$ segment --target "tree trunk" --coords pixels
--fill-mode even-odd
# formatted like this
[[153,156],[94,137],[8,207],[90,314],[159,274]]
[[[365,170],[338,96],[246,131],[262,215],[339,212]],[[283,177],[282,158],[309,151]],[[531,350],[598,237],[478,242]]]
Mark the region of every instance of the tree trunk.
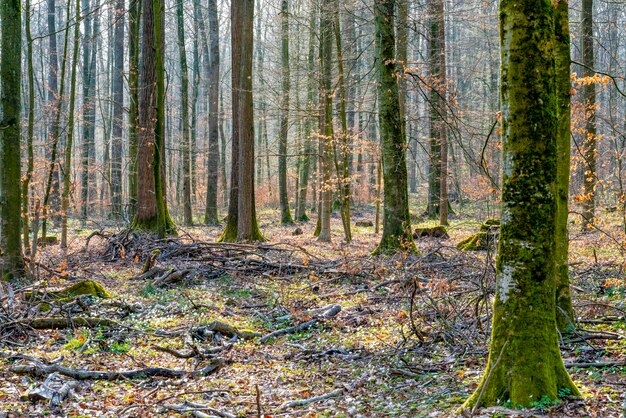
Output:
[[140,79],[139,125],[143,128],[140,131],[138,149],[138,192],[137,211],[133,224],[134,228],[156,233],[163,238],[168,233],[174,232],[175,228],[167,210],[165,179],[165,140],[164,124],[165,120],[164,71],[164,5],[162,0],[143,0],[142,15],[142,64]]
[[184,11],[183,2],[178,0],[177,5],[177,29],[179,56],[179,60],[181,75],[181,105],[182,145],[181,150],[182,156],[181,160],[182,168],[182,185],[183,211],[184,225],[189,226],[193,225],[191,199],[190,145],[189,106],[189,82],[187,58],[185,47]]
[[32,38],[30,22],[32,10],[30,0],[26,0],[25,5],[25,33],[27,45],[28,98],[28,116],[27,139],[27,169],[23,179],[21,192],[22,204],[22,233],[25,252],[28,254],[30,249],[29,231],[30,227],[29,215],[30,211],[29,197],[30,185],[33,176],[34,166],[34,150],[33,146],[34,130],[35,102],[35,95],[34,78]]
[[311,166],[315,167],[315,158],[311,158],[314,152],[312,140],[312,125],[313,123],[311,115],[315,107],[314,83],[315,65],[315,35],[317,16],[316,10],[312,9],[310,18],[309,47],[307,61],[307,107],[307,116],[305,120],[304,131],[304,154],[302,159],[299,173],[300,179],[300,187],[298,203],[296,210],[296,220],[304,222],[309,220],[306,211],[308,188]]
[[324,242],[331,242],[331,216],[332,206],[331,163],[334,137],[333,120],[333,103],[331,79],[332,73],[332,47],[333,27],[332,10],[334,6],[333,0],[322,0],[320,15],[320,47],[321,85],[320,94],[323,108],[320,126],[321,130],[320,140],[321,156],[321,194],[319,220],[319,231],[318,240]]
[[383,234],[379,245],[374,254],[388,253],[399,250],[415,251],[412,235],[409,213],[407,169],[406,162],[406,140],[403,134],[399,108],[400,104],[397,77],[397,68],[395,64],[394,5],[394,0],[375,0],[376,41],[377,45],[376,56],[378,75],[378,101],[384,192]]
[[112,95],[113,99],[111,157],[111,192],[112,214],[113,219],[118,220],[122,219],[123,212],[122,201],[122,182],[123,127],[124,115],[124,39],[125,35],[124,30],[124,18],[126,11],[125,4],[125,0],[117,0],[114,15],[115,24],[114,27],[114,60],[112,76]]
[[[95,154],[94,134],[95,132],[95,116],[94,97],[96,82],[96,51],[94,34],[99,32],[99,1],[97,0],[95,4],[95,8],[96,12],[92,22],[92,15],[86,12],[84,22],[83,53],[83,72],[82,76],[83,94],[83,127],[81,157],[81,226],[85,227],[87,222],[89,208],[95,203],[93,199],[95,188],[94,164]],[[90,10],[90,4],[89,0],[83,0],[83,10]]]
[[63,185],[61,214],[62,218],[60,246],[63,250],[67,248],[67,225],[70,193],[71,189],[72,153],[75,119],[74,114],[76,90],[76,70],[78,61],[80,26],[80,0],[76,0],[75,7],[74,41],[71,67],[70,86],[69,108],[68,115],[67,136],[63,174]]
[[231,6],[232,11],[233,53],[233,68],[238,69],[239,75],[238,83],[233,83],[233,86],[238,86],[239,101],[238,99],[237,113],[233,112],[233,119],[238,118],[239,165],[238,216],[237,233],[238,241],[261,241],[265,240],[260,231],[257,223],[255,205],[254,178],[254,165],[255,161],[254,148],[254,129],[252,79],[253,53],[254,5],[254,0],[242,0],[241,4]]
[[[583,172],[584,182],[583,191],[584,195],[583,204],[583,230],[587,230],[594,221],[596,200],[597,173],[596,168],[597,148],[596,105],[596,97],[595,82],[583,85],[583,103],[585,111],[585,126],[582,146],[583,160]],[[594,56],[593,13],[593,0],[582,0],[581,25],[581,46],[584,77],[591,77],[595,75],[594,67],[595,63]]]
[[220,77],[219,23],[216,0],[210,0],[208,13],[210,46],[208,59],[209,63],[207,76],[209,83],[209,124],[208,147],[208,173],[207,194],[205,218],[205,223],[210,224],[215,224],[219,222],[218,217],[217,205],[218,187],[218,169],[220,157],[219,152],[219,101]]
[[279,199],[281,214],[281,221],[282,225],[294,223],[290,211],[287,187],[288,178],[287,173],[287,146],[289,125],[290,85],[289,38],[289,5],[288,0],[281,0],[281,9],[280,13],[281,23],[281,60],[282,96],[280,114],[279,147],[278,154]]
[[[428,55],[430,74],[430,88],[428,99],[430,110],[430,158],[428,216],[434,218],[439,215],[441,225],[446,225],[448,208],[447,191],[447,131],[446,127],[447,109],[446,99],[447,95],[446,68],[444,4],[443,0],[437,0],[428,3],[429,30],[429,44]],[[442,198],[445,203],[442,211]]]
[[138,123],[139,101],[139,40],[141,8],[142,3],[141,0],[131,0],[129,7],[129,74],[128,79],[130,99],[129,108],[129,167],[128,180],[129,188],[128,192],[129,198],[129,205],[128,212],[129,219],[133,219],[136,214],[138,189],[137,176],[139,127]]
[[0,246],[2,250],[2,266],[1,271],[3,280],[22,276],[24,267],[21,243],[21,161],[20,157],[21,139],[21,78],[22,74],[21,49],[21,8],[19,0],[6,0],[0,5],[1,33],[0,84],[2,88],[0,103],[1,108],[0,131]]
[[500,241],[496,268],[497,277],[489,360],[483,379],[473,396],[469,398],[463,407],[476,407],[497,405],[508,399],[513,405],[526,407],[542,399],[557,400],[560,392],[567,390],[570,396],[581,396],[564,367],[560,352],[555,315],[556,268],[555,259],[556,241],[557,142],[558,122],[556,109],[557,101],[555,84],[554,31],[555,27],[553,2],[546,0],[530,0],[523,2],[503,0],[500,4],[502,124],[504,158]]
[[340,100],[339,113],[341,122],[342,134],[342,139],[340,143],[340,153],[337,152],[337,146],[335,141],[333,141],[333,151],[338,181],[339,198],[344,235],[346,242],[352,242],[351,227],[351,201],[350,156],[350,136],[348,128],[346,105],[347,99],[346,94],[343,52],[339,14],[339,2],[335,0],[334,9],[334,31],[336,42],[338,69],[338,83]]
[[[63,61],[63,68],[61,72],[61,91],[59,91],[58,84],[59,73],[58,64],[57,38],[56,21],[56,0],[47,0],[48,12],[48,34],[49,46],[48,79],[48,99],[49,107],[52,111],[50,117],[49,140],[51,147],[48,170],[44,194],[43,207],[42,236],[45,240],[47,234],[48,216],[55,218],[58,216],[59,209],[59,187],[58,182],[53,181],[54,177],[57,172],[57,154],[58,150],[61,98],[63,94],[63,90],[65,67],[65,58]],[[65,56],[66,48],[64,48],[64,58]],[[67,40],[67,29],[65,39]]]
[[563,332],[572,331],[572,324],[574,324],[574,315],[570,290],[570,283],[568,267],[568,213],[570,169],[571,133],[571,81],[570,76],[571,70],[569,18],[568,1],[560,0],[555,10],[555,53],[556,75],[557,108],[558,114],[557,149],[557,215],[555,236],[556,244],[557,283],[556,288],[556,319],[559,330]]

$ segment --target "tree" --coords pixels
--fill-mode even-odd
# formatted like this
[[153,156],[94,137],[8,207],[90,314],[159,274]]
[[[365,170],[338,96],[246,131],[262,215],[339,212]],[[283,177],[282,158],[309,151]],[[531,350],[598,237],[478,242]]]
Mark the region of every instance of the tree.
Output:
[[289,5],[288,0],[281,0],[281,67],[282,89],[281,94],[282,96],[280,114],[280,122],[278,160],[279,198],[282,224],[293,224],[293,221],[290,210],[287,188],[287,143],[289,127],[290,80],[289,43]]
[[116,0],[114,14],[114,56],[112,72],[112,95],[113,101],[112,105],[113,109],[112,115],[111,166],[111,214],[114,219],[122,219],[123,212],[122,201],[122,169],[123,139],[124,105],[124,41],[125,37],[124,24],[124,18],[126,13],[125,4],[125,0]]
[[22,73],[21,36],[21,8],[19,0],[6,0],[0,4],[1,32],[0,85],[2,86],[0,100],[1,117],[0,122],[0,247],[2,251],[2,277],[8,279],[22,276],[24,267],[21,243],[21,167],[20,152],[21,130],[20,122],[21,114],[21,77]]
[[548,0],[503,0],[500,5],[501,49],[502,58],[501,79],[503,150],[502,220],[497,265],[497,278],[489,359],[483,379],[475,393],[465,402],[465,407],[491,406],[508,400],[514,405],[528,406],[541,399],[557,400],[559,393],[566,391],[573,396],[580,395],[565,369],[560,353],[555,314],[556,270],[555,257],[556,253],[557,167],[557,138],[558,128],[554,46],[555,24],[553,2]]
[[[307,116],[304,126],[304,154],[301,160],[299,176],[301,177],[299,181],[300,187],[298,202],[296,209],[296,221],[308,222],[309,218],[306,212],[306,208],[310,170],[311,166],[315,167],[315,159],[313,155],[313,142],[311,137],[312,131],[312,118]],[[309,40],[307,62],[307,106],[306,104],[307,113],[312,113],[314,109],[315,103],[314,85],[315,81],[315,33],[317,18],[316,10],[312,4],[309,21]]]
[[555,236],[556,246],[557,279],[556,292],[556,319],[559,330],[564,331],[571,330],[574,319],[570,287],[568,256],[569,239],[568,234],[569,195],[571,134],[571,70],[569,18],[568,0],[559,0],[555,12],[555,60],[558,123],[557,140],[557,215]]
[[406,139],[403,133],[399,109],[400,105],[397,77],[397,69],[395,63],[394,0],[375,0],[376,42],[376,62],[378,74],[378,102],[384,190],[383,236],[375,254],[385,253],[403,249],[415,251],[411,230],[409,211],[406,157]]
[[431,83],[428,100],[430,108],[430,160],[428,206],[427,211],[430,218],[439,215],[441,225],[446,225],[448,212],[447,183],[447,132],[446,121],[447,113],[446,92],[447,88],[446,81],[445,17],[443,0],[436,0],[428,3],[429,27],[429,42],[428,55]]
[[164,128],[165,116],[164,48],[164,4],[162,0],[143,0],[142,13],[142,59],[140,77],[139,124],[141,128],[139,133],[138,154],[138,190],[137,209],[133,224],[134,228],[156,233],[163,238],[167,233],[175,232],[175,228],[167,207],[165,188],[165,132]]
[[138,191],[137,176],[139,126],[138,122],[139,106],[139,44],[140,22],[142,0],[130,0],[129,11],[129,40],[128,44],[129,50],[129,74],[128,78],[129,92],[129,161],[128,184],[129,206],[129,216],[132,220],[136,214],[137,200]]
[[184,224],[188,226],[193,225],[191,198],[191,181],[190,150],[191,146],[189,116],[189,79],[187,59],[185,44],[184,9],[182,1],[177,1],[177,29],[179,56],[179,62],[181,74],[181,98],[182,138],[182,173],[183,175],[182,184]]
[[261,241],[265,239],[259,230],[256,216],[254,186],[254,132],[252,82],[254,7],[254,0],[243,0],[231,3],[231,17],[232,91],[232,111],[233,133],[230,201],[227,224],[219,240],[224,242],[243,241]]
[[29,214],[30,207],[29,200],[30,184],[33,176],[34,168],[34,150],[33,146],[34,128],[35,106],[34,67],[33,69],[33,42],[30,23],[32,10],[30,0],[26,0],[25,5],[25,33],[27,45],[28,101],[28,116],[27,139],[27,167],[26,172],[23,178],[21,194],[22,202],[22,215],[23,219],[22,226],[22,234],[25,251],[28,253],[30,248],[29,231],[30,227]]
[[[205,52],[208,52],[207,58],[205,62],[207,75],[207,79],[209,83],[209,111],[208,162],[208,170],[205,223],[210,224],[214,224],[218,223],[217,201],[218,189],[218,167],[220,158],[219,151],[219,105],[220,71],[219,28],[219,23],[216,0],[209,0],[208,18],[209,26],[209,40],[210,48],[205,48]],[[201,28],[205,28],[202,23]]]
[[[583,192],[584,196],[583,203],[583,229],[587,230],[594,220],[597,178],[596,166],[597,154],[596,99],[595,83],[591,82],[583,85],[583,102],[585,110],[585,126],[582,146],[583,166]],[[595,76],[593,21],[593,0],[582,0],[581,25],[581,46],[584,77],[591,77]]]
[[[99,0],[94,5],[96,11],[92,21],[91,13],[86,13],[84,18],[83,55],[82,87],[83,99],[83,125],[81,157],[81,226],[86,226],[89,207],[94,204],[95,188],[95,175],[94,171],[95,149],[95,122],[96,116],[94,99],[96,86],[96,44],[94,34],[99,32]],[[82,6],[83,10],[90,10],[90,0],[83,0]],[[131,62],[131,81],[133,75]],[[131,116],[132,114],[132,103],[131,105]]]
[[71,184],[71,170],[72,152],[74,133],[75,118],[74,114],[76,90],[76,77],[79,47],[80,7],[80,0],[76,0],[75,5],[74,42],[72,57],[70,83],[70,91],[68,117],[67,134],[64,167],[62,172],[63,186],[61,208],[61,214],[62,218],[61,231],[60,247],[64,249],[67,248],[67,227],[69,204]]

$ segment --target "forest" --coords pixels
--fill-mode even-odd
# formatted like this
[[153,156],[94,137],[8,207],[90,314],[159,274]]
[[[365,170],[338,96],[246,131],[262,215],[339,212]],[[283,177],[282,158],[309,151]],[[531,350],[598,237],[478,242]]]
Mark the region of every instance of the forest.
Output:
[[0,418],[33,417],[541,417],[626,417],[626,1],[617,0],[0,0]]

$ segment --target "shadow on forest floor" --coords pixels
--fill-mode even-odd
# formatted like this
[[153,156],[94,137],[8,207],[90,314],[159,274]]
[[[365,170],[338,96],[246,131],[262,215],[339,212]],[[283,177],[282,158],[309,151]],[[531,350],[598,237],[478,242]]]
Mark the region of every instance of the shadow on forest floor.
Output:
[[[357,227],[353,244],[340,243],[340,220],[333,219],[335,244],[321,244],[311,238],[314,222],[298,225],[304,234],[292,237],[293,228],[261,223],[271,242],[257,245],[214,244],[220,229],[196,227],[162,242],[127,231],[97,235],[76,234],[65,259],[56,247],[48,247],[38,256],[40,279],[33,288],[40,291],[89,279],[102,283],[113,297],[105,300],[86,295],[52,300],[47,294],[23,300],[24,290],[12,296],[4,289],[0,316],[1,348],[0,416],[90,416],[131,417],[204,413],[208,416],[245,416],[450,417],[477,385],[486,360],[494,279],[493,252],[459,252],[454,245],[471,233],[480,222],[454,220],[450,240],[421,239],[418,243],[421,255],[400,254],[384,259],[369,256],[378,241],[373,228]],[[575,301],[583,330],[562,342],[565,363],[578,363],[581,367],[569,369],[585,395],[584,403],[538,404],[533,410],[517,411],[503,408],[478,411],[477,416],[620,416],[625,378],[622,360],[624,347],[623,274],[619,258],[597,234],[573,235],[571,259]],[[66,384],[74,394],[57,408],[48,401],[27,401],[29,390],[40,389],[31,399],[41,396],[41,385],[54,371],[58,393]],[[61,329],[35,329],[34,318],[60,318]],[[589,367],[589,363],[606,363],[605,367]],[[107,372],[86,374],[80,369]]]

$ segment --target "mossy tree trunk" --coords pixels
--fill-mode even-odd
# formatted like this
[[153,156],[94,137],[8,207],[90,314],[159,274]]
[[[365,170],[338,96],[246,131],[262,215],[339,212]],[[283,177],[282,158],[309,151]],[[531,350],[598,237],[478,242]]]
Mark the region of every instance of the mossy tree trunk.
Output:
[[569,13],[567,0],[559,0],[555,12],[555,60],[558,121],[557,142],[557,216],[555,236],[556,244],[557,283],[556,288],[556,304],[557,308],[556,317],[558,328],[563,332],[570,331],[574,320],[574,314],[572,304],[568,266],[568,208],[569,196],[571,133],[571,93],[570,65],[571,61],[570,48]]
[[[585,110],[585,127],[582,147],[583,159],[583,191],[584,195],[583,206],[583,229],[587,230],[594,220],[596,197],[597,174],[596,170],[597,148],[596,105],[596,96],[595,83],[590,83],[583,86],[583,103]],[[593,77],[595,73],[593,69],[595,64],[594,55],[593,12],[593,0],[582,0],[581,25],[581,47],[584,77]]]
[[0,84],[2,88],[0,100],[1,117],[0,122],[0,246],[2,250],[2,278],[22,277],[24,267],[21,243],[21,161],[20,157],[21,135],[21,72],[22,68],[21,57],[21,6],[19,0],[4,0],[0,6],[1,33]]
[[483,379],[475,393],[465,403],[465,407],[497,405],[509,401],[515,406],[528,406],[543,399],[556,400],[563,390],[573,396],[580,395],[564,367],[559,348],[555,314],[556,268],[556,244],[555,240],[557,200],[557,107],[555,78],[554,19],[555,9],[551,0],[503,0],[500,5],[501,65],[501,86],[503,137],[503,178],[501,230],[497,263],[497,278],[489,359]]
[[128,78],[129,92],[129,149],[128,194],[129,203],[128,212],[129,218],[133,219],[136,213],[138,188],[137,177],[137,166],[139,126],[138,121],[139,97],[138,82],[139,84],[139,36],[140,30],[141,0],[131,0],[129,7],[129,34],[128,41],[129,53],[129,74]]
[[164,128],[165,116],[164,47],[164,5],[162,0],[143,0],[142,13],[142,60],[140,78],[140,88],[139,117],[140,131],[138,149],[138,191],[137,210],[133,223],[133,228],[157,233],[161,238],[168,234],[176,231],[167,208],[165,184],[165,132]]
[[289,128],[290,81],[289,39],[289,4],[288,0],[281,0],[281,8],[280,12],[281,26],[281,83],[282,93],[280,115],[278,162],[279,192],[279,199],[281,214],[281,224],[293,224],[289,203],[288,195],[287,172],[287,155],[288,149],[287,145]]
[[384,190],[383,215],[383,234],[379,245],[374,253],[385,253],[400,250],[415,251],[411,230],[409,211],[407,170],[406,161],[406,139],[403,133],[400,111],[399,89],[397,79],[397,68],[395,62],[394,7],[395,0],[375,0],[376,42],[376,60],[378,75],[378,102]]
[[189,78],[187,58],[185,46],[185,31],[184,12],[183,1],[177,2],[177,32],[179,55],[179,62],[181,74],[181,93],[182,145],[181,149],[182,155],[182,187],[183,209],[183,222],[187,227],[193,224],[192,214],[191,191],[191,171],[190,152],[191,144],[189,118]]

